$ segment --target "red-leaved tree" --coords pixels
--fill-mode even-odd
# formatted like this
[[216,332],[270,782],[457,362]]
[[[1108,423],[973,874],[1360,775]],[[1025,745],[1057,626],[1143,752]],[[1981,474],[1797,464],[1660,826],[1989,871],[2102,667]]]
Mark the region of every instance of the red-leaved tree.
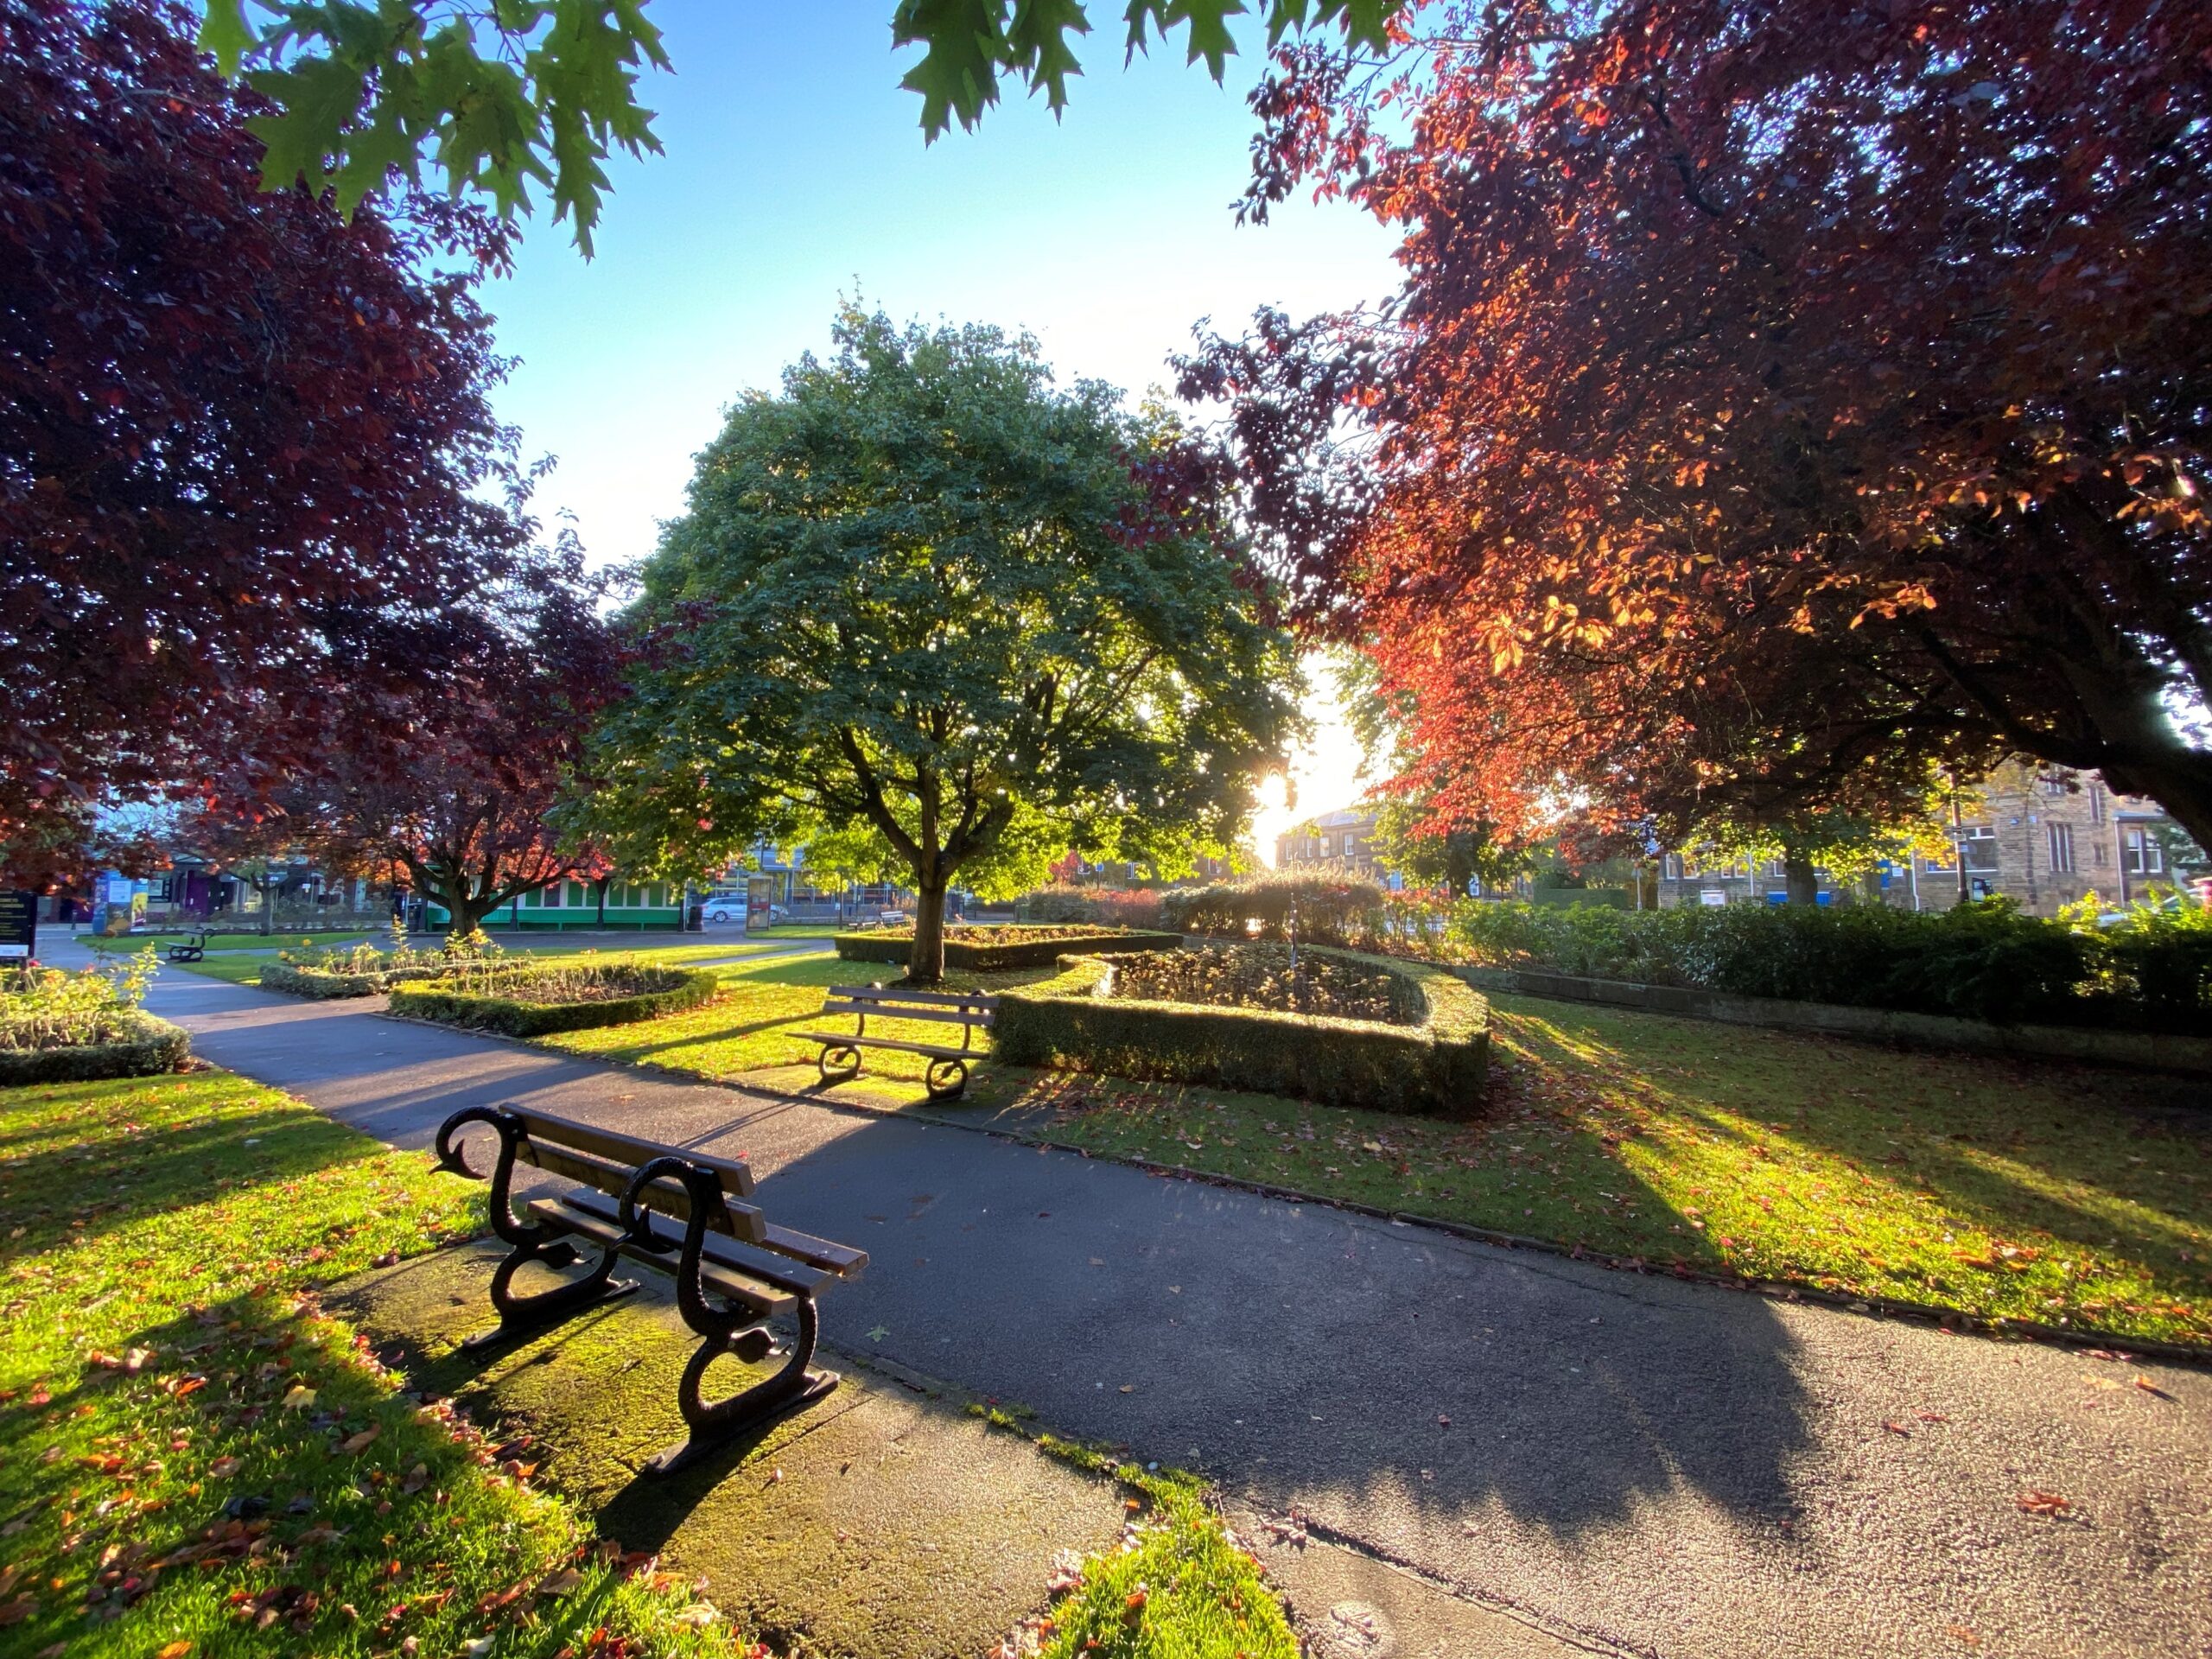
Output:
[[2212,530],[2202,505],[2212,454],[2212,8],[2110,0],[1494,0],[1420,8],[1387,61],[1314,48],[1287,54],[1255,101],[1264,119],[1254,207],[1306,183],[1352,197],[1403,232],[1404,291],[1382,313],[1294,327],[1278,317],[1186,365],[1185,391],[1225,397],[1255,501],[1313,621],[1365,642],[1410,725],[1408,755],[1449,821],[1529,830],[1563,801],[1586,801],[1599,823],[1676,832],[1703,817],[1769,822],[1830,807],[1876,810],[1923,791],[1932,766],[1972,772],[2008,751],[2086,770],[2161,802],[2201,842],[2212,836]]
[[9,705],[0,735],[0,867],[24,880],[69,866],[92,808],[109,796],[204,785],[241,756],[240,721],[254,723],[263,781],[292,772],[308,735],[329,728],[340,696],[422,686],[445,655],[451,613],[515,554],[526,531],[486,485],[511,474],[512,437],[496,423],[484,395],[501,367],[471,288],[480,270],[505,260],[504,232],[480,213],[415,200],[390,214],[365,207],[349,224],[303,193],[260,191],[261,145],[245,123],[259,105],[211,73],[189,43],[195,18],[158,0],[5,0],[0,6],[0,671]]
[[622,686],[623,652],[601,613],[605,580],[584,571],[577,549],[567,544],[519,562],[448,638],[449,655],[433,689],[408,694],[372,690],[352,702],[332,704],[333,716],[285,784],[262,791],[251,810],[226,804],[255,800],[257,791],[218,779],[213,798],[185,837],[234,854],[299,849],[331,871],[375,877],[402,874],[411,889],[448,910],[454,935],[466,934],[515,896],[570,875],[602,876],[607,866],[593,845],[563,829],[561,808],[588,786],[580,772],[587,732]]

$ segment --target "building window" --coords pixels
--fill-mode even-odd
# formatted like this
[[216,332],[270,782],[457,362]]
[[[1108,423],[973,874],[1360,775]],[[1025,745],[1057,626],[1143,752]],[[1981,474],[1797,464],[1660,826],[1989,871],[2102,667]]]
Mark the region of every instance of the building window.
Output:
[[2105,792],[2101,784],[2094,782],[2088,785],[2088,793],[2090,822],[2094,824],[2101,824],[2105,819]]
[[1995,875],[1999,868],[1996,830],[1990,826],[1976,826],[1965,830],[1960,842],[1967,873],[1972,874]]
[[2075,851],[2072,826],[2063,823],[2050,823],[2046,825],[2049,857],[2049,869],[2053,874],[2072,874],[2075,870]]
[[2127,874],[2137,875],[2156,875],[2164,873],[2164,849],[2149,825],[2139,824],[2123,825],[2121,841],[2123,864]]
[[1662,874],[1664,879],[1679,881],[1684,879],[1684,861],[1679,854],[1667,854],[1662,861]]

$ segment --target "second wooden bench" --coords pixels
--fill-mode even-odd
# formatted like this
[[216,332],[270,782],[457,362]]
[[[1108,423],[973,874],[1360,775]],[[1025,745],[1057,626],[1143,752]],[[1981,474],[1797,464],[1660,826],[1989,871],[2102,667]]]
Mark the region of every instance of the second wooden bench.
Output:
[[[850,1080],[861,1071],[861,1049],[874,1048],[914,1053],[929,1058],[925,1085],[931,1100],[950,1099],[965,1090],[971,1063],[982,1056],[972,1045],[976,1033],[990,1029],[999,1003],[995,996],[976,993],[923,991],[877,986],[831,987],[821,1011],[824,1016],[854,1015],[857,1025],[853,1033],[801,1030],[792,1035],[821,1044],[817,1066],[824,1084]],[[867,1035],[868,1018],[959,1024],[962,1039],[958,1046]]]

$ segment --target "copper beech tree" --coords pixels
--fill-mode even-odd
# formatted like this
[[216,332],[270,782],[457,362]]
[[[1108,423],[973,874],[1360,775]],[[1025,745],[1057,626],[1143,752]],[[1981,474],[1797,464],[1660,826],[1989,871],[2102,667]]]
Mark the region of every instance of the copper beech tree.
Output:
[[229,853],[302,851],[331,871],[397,880],[448,912],[453,935],[467,934],[515,896],[569,876],[602,877],[607,862],[588,842],[563,830],[563,808],[586,785],[578,770],[588,728],[622,689],[623,654],[598,609],[605,582],[584,571],[576,549],[570,545],[522,561],[449,642],[452,652],[434,690],[407,696],[372,693],[362,705],[343,709],[289,783],[259,793],[263,804],[249,813],[225,810],[222,801],[255,799],[253,791],[218,784],[215,803],[186,835]]
[[1269,315],[1244,340],[1213,340],[1185,369],[1185,392],[1224,397],[1253,501],[1313,626],[1363,641],[1409,722],[1408,758],[1447,823],[1531,831],[1567,799],[1623,833],[1890,807],[1923,796],[1936,769],[1970,776],[2007,752],[2084,770],[2159,802],[2202,842],[2212,837],[2212,529],[2204,512],[2212,382],[2212,9],[2129,0],[1496,0],[1416,9],[1384,59],[1311,44],[1284,54],[1260,92],[1254,212],[1304,186],[1350,197],[1402,232],[1403,291],[1379,312],[1299,324]]
[[512,445],[484,396],[501,370],[474,281],[505,257],[505,233],[477,211],[406,198],[344,221],[303,191],[263,193],[253,95],[232,92],[193,49],[191,14],[148,0],[10,0],[0,8],[0,664],[8,703],[0,758],[0,874],[35,882],[78,864],[96,810],[107,798],[202,785],[245,755],[240,723],[253,723],[260,783],[289,776],[344,696],[421,687],[444,660],[452,613],[517,553],[524,532],[497,488],[512,477]]

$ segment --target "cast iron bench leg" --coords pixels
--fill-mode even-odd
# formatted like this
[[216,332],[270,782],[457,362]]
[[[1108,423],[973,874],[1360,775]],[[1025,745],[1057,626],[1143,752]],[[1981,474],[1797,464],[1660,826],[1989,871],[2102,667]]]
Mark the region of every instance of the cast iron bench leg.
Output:
[[726,1355],[750,1363],[767,1357],[772,1339],[761,1325],[707,1335],[687,1364],[679,1384],[678,1404],[690,1433],[686,1440],[661,1452],[642,1466],[646,1476],[661,1477],[677,1473],[748,1428],[762,1426],[831,1393],[842,1379],[835,1372],[810,1370],[818,1337],[818,1316],[813,1298],[806,1297],[798,1303],[798,1335],[781,1368],[773,1375],[733,1395],[711,1402],[702,1398],[703,1378],[713,1361]]
[[532,1262],[554,1269],[574,1265],[581,1255],[568,1240],[519,1242],[502,1262],[493,1280],[489,1296],[501,1319],[497,1326],[468,1337],[459,1345],[472,1352],[545,1328],[588,1306],[618,1300],[639,1290],[639,1281],[611,1277],[621,1253],[613,1248],[605,1250],[596,1266],[584,1277],[531,1294],[517,1296],[511,1288],[516,1273]]

